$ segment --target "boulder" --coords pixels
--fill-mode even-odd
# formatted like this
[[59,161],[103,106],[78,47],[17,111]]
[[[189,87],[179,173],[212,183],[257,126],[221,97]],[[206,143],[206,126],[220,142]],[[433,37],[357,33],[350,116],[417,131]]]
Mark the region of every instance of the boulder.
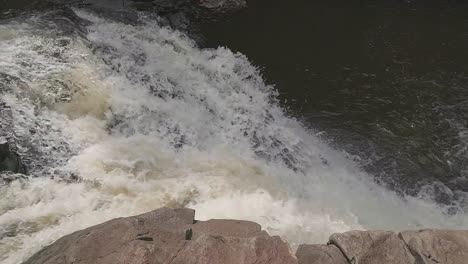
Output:
[[293,264],[297,263],[295,256],[291,253],[288,245],[281,238],[269,236],[266,232],[261,230],[259,225],[248,221],[221,220],[199,221],[194,220],[194,210],[188,209],[175,209],[163,208],[148,213],[136,216],[111,220],[102,224],[85,229],[63,237],[40,251],[30,258],[24,264],[37,264],[98,263],[102,264],[113,263],[139,263],[154,264],[158,263],[187,264],[217,263],[236,264],[242,263],[251,264]]
[[329,239],[329,243],[334,245],[340,249],[349,261],[353,261],[355,259],[359,259],[366,253],[374,246],[374,242],[382,240],[386,238],[392,234],[392,232],[384,231],[351,231],[343,233],[332,234]]
[[376,263],[387,264],[416,264],[415,259],[403,241],[402,241],[397,233],[393,233],[388,236],[384,236],[377,240],[373,242],[371,247],[365,252],[359,256],[355,257],[351,263],[372,264]]
[[376,263],[383,264],[432,264],[436,263],[443,264],[463,264],[467,263],[468,255],[468,231],[446,230],[422,230],[420,231],[406,231],[401,233],[386,231],[352,231],[339,234],[333,234],[330,238],[329,244],[336,245],[351,264],[372,264]]
[[423,230],[419,231],[407,231],[401,233],[401,237],[409,249],[416,259],[415,263],[428,264],[438,263],[441,264],[461,264],[468,263],[468,231],[456,230]]

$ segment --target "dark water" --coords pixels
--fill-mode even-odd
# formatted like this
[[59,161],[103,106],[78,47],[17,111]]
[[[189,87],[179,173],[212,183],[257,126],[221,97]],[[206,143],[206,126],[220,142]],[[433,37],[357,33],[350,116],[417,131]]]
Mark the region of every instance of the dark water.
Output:
[[[229,18],[204,24],[205,45],[211,47],[222,45],[246,54],[255,64],[260,66],[266,79],[279,90],[281,99],[292,115],[304,121],[308,126],[321,132],[337,147],[360,157],[366,169],[397,190],[413,193],[418,191],[420,186],[429,182],[441,182],[452,190],[468,190],[467,178],[468,150],[468,4],[460,1],[306,1],[257,0],[249,2],[249,8]],[[442,195],[439,199],[445,200],[451,199]]]

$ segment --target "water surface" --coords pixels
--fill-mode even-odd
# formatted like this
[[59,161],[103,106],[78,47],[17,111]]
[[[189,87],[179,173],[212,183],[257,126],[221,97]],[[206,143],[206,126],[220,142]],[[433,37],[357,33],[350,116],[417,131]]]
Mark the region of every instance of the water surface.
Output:
[[187,206],[197,210],[197,219],[226,218],[257,221],[271,234],[284,236],[294,246],[300,243],[324,243],[331,233],[357,229],[467,228],[465,169],[466,90],[464,70],[466,34],[461,5],[415,9],[415,5],[317,4],[302,2],[295,5],[269,1],[253,3],[250,8],[226,20],[204,24],[205,41],[201,46],[184,33],[165,26],[152,10],[137,12],[127,5],[112,6],[104,0],[99,6],[42,4],[14,11],[2,10],[0,24],[0,72],[11,77],[0,80],[7,89],[1,91],[1,101],[10,108],[14,121],[13,130],[29,176],[0,187],[0,263],[19,263],[62,236],[113,218],[138,214],[163,206],[176,207]]
[[468,68],[468,5],[462,1],[330,1],[264,1],[250,1],[249,8],[230,18],[205,24],[204,31],[207,46],[226,45],[247,55],[255,64],[260,66],[268,82],[274,84],[290,114],[303,120],[308,126],[324,132],[333,145],[363,159],[366,169],[397,189],[414,193],[426,182],[441,182],[453,190],[468,190],[467,177],[467,133],[468,81],[466,75]]

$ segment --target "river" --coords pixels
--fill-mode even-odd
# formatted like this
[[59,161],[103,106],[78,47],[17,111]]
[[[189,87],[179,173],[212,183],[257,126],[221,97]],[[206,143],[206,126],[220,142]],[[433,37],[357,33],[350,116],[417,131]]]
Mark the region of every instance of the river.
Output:
[[465,5],[461,3],[438,4],[359,2],[325,4],[302,1],[292,4],[281,1],[256,1],[247,9],[222,19],[205,20],[200,26],[198,44],[184,33],[164,26],[153,12],[132,10],[124,4],[117,9],[98,9],[82,4],[64,6],[47,4],[17,13],[18,3],[3,7],[0,25],[0,72],[10,77],[2,77],[1,101],[11,109],[14,133],[29,176],[0,187],[0,262],[18,263],[65,234],[117,217],[139,214],[162,206],[187,206],[197,210],[197,219],[230,218],[256,221],[272,234],[284,236],[294,246],[303,242],[324,243],[331,233],[357,229],[467,228],[466,183],[466,114],[467,100],[466,79],[468,24]]

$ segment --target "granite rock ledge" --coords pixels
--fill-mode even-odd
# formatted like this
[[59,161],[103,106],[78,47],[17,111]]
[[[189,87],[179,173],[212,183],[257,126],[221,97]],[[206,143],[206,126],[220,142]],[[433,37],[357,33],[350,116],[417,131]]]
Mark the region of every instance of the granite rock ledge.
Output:
[[254,222],[235,220],[219,220],[195,221],[195,210],[183,208],[177,209],[162,208],[141,215],[115,219],[65,236],[33,255],[25,264],[77,264],[100,263],[105,264],[132,263],[161,264],[165,263],[178,264],[206,264],[210,263],[241,264],[433,264],[468,264],[468,231],[444,230],[427,230],[398,232],[384,231],[353,231],[332,235],[326,245],[300,245],[294,255],[286,241],[277,236],[271,236],[261,229],[260,225]]

